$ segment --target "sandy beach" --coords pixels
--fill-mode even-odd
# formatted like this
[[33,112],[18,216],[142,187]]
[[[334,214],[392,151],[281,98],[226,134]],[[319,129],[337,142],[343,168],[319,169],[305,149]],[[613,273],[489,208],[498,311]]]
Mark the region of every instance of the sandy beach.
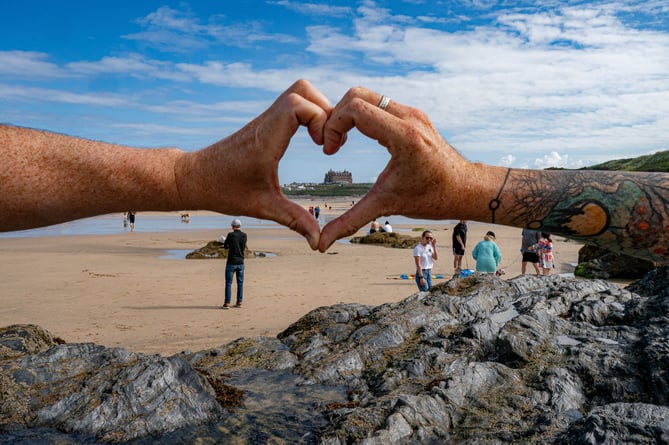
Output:
[[[240,309],[222,310],[225,260],[185,260],[182,256],[229,232],[228,228],[152,232],[139,213],[136,232],[121,231],[121,218],[118,214],[119,234],[0,238],[0,267],[2,271],[0,326],[22,323],[38,324],[68,342],[93,342],[111,347],[120,346],[134,351],[168,355],[186,350],[195,351],[215,347],[241,337],[274,336],[314,308],[339,303],[358,303],[376,305],[403,299],[417,291],[414,281],[401,279],[401,275],[413,273],[412,250],[353,244],[344,239],[324,253],[313,252],[302,237],[284,227],[241,228],[247,233],[251,250],[270,253],[267,257],[246,260],[245,305]],[[487,230],[495,230],[504,258],[502,263],[507,279],[521,274],[520,229],[469,222],[466,265],[473,270],[475,264],[469,253]],[[451,246],[452,223],[427,224],[437,238],[440,257],[433,272],[449,277],[454,273]],[[581,245],[555,236],[554,245],[557,261],[556,273],[571,273]],[[330,201],[331,211],[324,207],[322,200],[299,201],[303,206],[320,205],[326,218],[345,211],[350,205],[350,198]],[[409,234],[414,224],[393,224],[396,231]],[[178,213],[159,215],[164,218],[179,218]],[[192,212],[194,223],[202,213]]]

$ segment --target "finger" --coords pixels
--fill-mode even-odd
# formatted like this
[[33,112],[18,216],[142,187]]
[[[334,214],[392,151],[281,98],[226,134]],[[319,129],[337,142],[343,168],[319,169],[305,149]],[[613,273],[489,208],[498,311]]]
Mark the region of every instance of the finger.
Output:
[[266,209],[272,209],[259,217],[265,219],[270,219],[278,223],[287,227],[305,237],[308,243],[313,250],[318,249],[320,238],[320,228],[316,219],[309,212],[299,205],[282,195],[277,195],[274,203],[267,205]]
[[353,127],[357,127],[359,131],[369,137],[376,140],[383,145],[390,148],[388,143],[404,133],[404,129],[409,124],[409,120],[418,110],[391,100],[384,111],[379,105],[382,95],[362,87],[357,87],[350,90],[335,107],[325,127],[323,152],[329,155],[336,153],[345,141],[345,136]]
[[282,157],[288,147],[291,139],[301,125],[307,126],[310,136],[316,144],[321,145],[323,138],[323,127],[329,115],[319,106],[297,94],[291,94],[281,98],[281,102],[276,102],[263,116],[255,135],[260,147],[269,148],[274,152],[276,162]]
[[326,121],[333,109],[332,105],[326,97],[308,81],[301,79],[294,83],[284,94],[294,101],[294,114],[299,124],[307,126],[308,132],[313,141],[318,145],[323,145],[323,136],[324,126]]
[[361,228],[381,215],[377,210],[380,208],[376,193],[372,189],[358,202],[353,207],[343,214],[328,223],[322,230],[320,234],[319,251],[324,252],[337,240],[344,237],[352,235]]

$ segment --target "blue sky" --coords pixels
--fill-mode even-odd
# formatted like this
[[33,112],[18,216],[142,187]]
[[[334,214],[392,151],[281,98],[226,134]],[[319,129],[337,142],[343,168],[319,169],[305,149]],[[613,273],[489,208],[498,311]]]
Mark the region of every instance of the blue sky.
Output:
[[[520,168],[577,167],[669,149],[669,4],[664,0],[634,1],[424,1],[418,0],[301,2],[292,0],[186,1],[125,0],[101,1],[4,0],[0,17],[0,122],[43,129],[110,142],[143,147],[175,146],[188,151],[199,149],[237,130],[267,107],[296,79],[307,78],[334,103],[352,86],[362,85],[425,111],[443,136],[469,160]],[[280,166],[280,182],[320,182],[328,169],[352,171],[355,182],[373,182],[389,160],[386,150],[354,131],[340,153],[326,158],[302,130],[294,138]]]

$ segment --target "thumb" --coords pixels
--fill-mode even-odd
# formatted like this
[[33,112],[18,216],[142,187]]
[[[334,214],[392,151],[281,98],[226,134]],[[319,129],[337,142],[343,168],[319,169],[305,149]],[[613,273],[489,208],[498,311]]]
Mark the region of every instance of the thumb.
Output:
[[318,248],[319,252],[325,252],[336,240],[353,234],[366,224],[380,216],[376,210],[376,194],[371,190],[356,204],[346,212],[328,223],[321,232]]
[[281,224],[286,226],[305,237],[311,248],[315,250],[319,248],[320,234],[320,229],[317,220],[308,212],[304,208],[284,197],[280,197],[281,201],[275,208],[275,212],[272,219]]

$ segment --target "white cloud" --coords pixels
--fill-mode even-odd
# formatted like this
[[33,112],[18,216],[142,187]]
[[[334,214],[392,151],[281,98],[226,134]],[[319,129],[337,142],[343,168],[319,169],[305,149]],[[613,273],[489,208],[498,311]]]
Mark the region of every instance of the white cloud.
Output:
[[56,64],[49,61],[49,57],[46,53],[27,51],[17,51],[0,51],[0,76],[13,76],[38,79],[41,78],[54,78],[65,77],[66,73]]
[[561,155],[553,150],[549,155],[545,155],[541,158],[535,159],[534,163],[534,167],[538,169],[543,169],[552,167],[576,169],[584,166],[582,162],[578,161],[569,161],[569,155]]
[[512,167],[516,159],[516,157],[511,154],[507,154],[500,158],[498,165],[506,167]]
[[146,59],[138,54],[130,54],[123,57],[115,57],[109,56],[93,62],[85,61],[74,62],[68,63],[65,67],[71,72],[75,74],[80,74],[91,76],[115,74],[135,77],[159,79],[165,79],[175,81],[186,81],[191,80],[191,78],[176,70],[172,62],[154,60]]
[[27,87],[4,84],[0,84],[0,98],[7,100],[13,100],[31,102],[35,101],[50,102],[74,105],[89,105],[107,107],[133,107],[137,105],[129,96],[110,93],[76,93],[55,89],[35,87]]
[[344,17],[350,14],[353,10],[349,7],[328,5],[323,3],[306,3],[284,0],[280,0],[278,1],[270,1],[269,4],[279,5],[291,10],[307,15],[335,17]]
[[124,35],[123,38],[136,41],[164,52],[189,53],[205,50],[211,46],[218,45],[247,48],[257,43],[267,42],[282,43],[294,43],[300,41],[293,36],[279,33],[268,33],[264,31],[262,23],[258,21],[250,21],[230,24],[226,25],[221,21],[225,18],[221,16],[211,16],[208,23],[203,24],[199,18],[189,13],[164,6],[138,20],[137,23],[145,28],[143,31]]

